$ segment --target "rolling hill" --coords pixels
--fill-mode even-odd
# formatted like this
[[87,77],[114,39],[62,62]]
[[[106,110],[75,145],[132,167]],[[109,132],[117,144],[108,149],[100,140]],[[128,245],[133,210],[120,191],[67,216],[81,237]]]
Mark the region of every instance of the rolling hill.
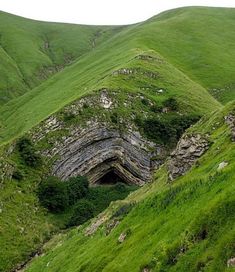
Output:
[[[0,11],[0,246],[0,271],[71,271],[232,271],[227,263],[235,257],[234,202],[234,162],[235,70],[235,10],[228,8],[187,7],[164,12],[144,22],[123,26],[88,26],[34,21]],[[39,187],[47,177],[54,175],[59,178],[72,177],[74,173],[83,174],[93,178],[96,187],[92,188],[88,199],[96,206],[93,220],[68,230],[70,218],[75,208],[69,206],[61,213],[49,212],[41,203],[38,196]],[[106,185],[102,178],[111,173],[111,178],[118,178],[126,184],[125,188]],[[145,185],[126,197],[139,184]],[[112,200],[123,199],[112,203],[104,210]]]

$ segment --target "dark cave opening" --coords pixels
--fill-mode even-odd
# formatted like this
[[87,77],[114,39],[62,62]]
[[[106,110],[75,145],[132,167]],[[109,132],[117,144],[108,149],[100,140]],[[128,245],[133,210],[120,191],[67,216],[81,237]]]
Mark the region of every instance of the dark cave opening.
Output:
[[114,171],[115,170],[112,170],[106,174],[97,181],[97,184],[102,185],[114,185],[118,183],[122,183],[127,184],[127,182],[116,174]]

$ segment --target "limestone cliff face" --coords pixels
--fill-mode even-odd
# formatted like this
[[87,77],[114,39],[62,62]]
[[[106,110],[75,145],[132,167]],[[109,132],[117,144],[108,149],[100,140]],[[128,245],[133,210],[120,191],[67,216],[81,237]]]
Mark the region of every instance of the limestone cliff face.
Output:
[[151,177],[152,171],[161,161],[153,161],[153,157],[164,151],[159,147],[143,138],[138,132],[130,130],[125,132],[121,132],[115,128],[111,128],[104,124],[95,123],[86,128],[74,130],[68,138],[63,143],[59,148],[54,150],[54,154],[50,154],[53,156],[57,155],[59,159],[54,162],[52,173],[57,176],[58,176],[64,180],[72,176],[83,175],[87,176],[91,184],[99,183],[99,180],[106,174],[111,171],[112,171],[128,183],[141,185],[149,181]]
[[[100,184],[102,177],[111,172],[118,176],[127,183],[141,185],[151,180],[153,170],[163,163],[169,153],[164,146],[154,144],[146,139],[139,131],[133,120],[135,116],[131,112],[125,120],[123,116],[116,120],[112,121],[113,112],[117,107],[122,108],[124,112],[131,102],[141,103],[143,97],[139,94],[134,95],[127,93],[122,93],[122,97],[118,100],[116,95],[118,91],[113,91],[103,88],[91,96],[82,98],[65,107],[62,112],[51,116],[31,132],[31,136],[41,155],[47,157],[51,166],[50,174],[60,177],[62,180],[66,180],[70,177],[80,175],[84,175],[88,177],[90,184]],[[76,119],[76,121],[69,122],[64,119],[65,115]],[[95,115],[89,115],[89,109],[94,111]],[[81,115],[85,118],[77,120]],[[140,114],[147,115],[143,110]]]

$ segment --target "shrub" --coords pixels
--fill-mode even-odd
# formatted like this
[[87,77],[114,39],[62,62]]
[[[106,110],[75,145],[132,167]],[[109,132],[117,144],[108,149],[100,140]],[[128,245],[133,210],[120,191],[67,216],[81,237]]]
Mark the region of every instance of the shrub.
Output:
[[76,115],[70,112],[64,112],[63,119],[65,122],[68,122],[76,118]]
[[142,99],[141,100],[142,104],[146,106],[149,106],[149,102],[148,99],[144,98]]
[[17,145],[20,155],[26,164],[27,165],[33,167],[37,167],[41,165],[42,163],[41,157],[37,154],[36,155],[36,151],[30,139],[23,137],[24,138],[20,138],[17,144]]
[[124,184],[125,183],[119,182],[115,184],[114,188],[117,192],[121,193],[125,192],[127,188],[125,187],[128,187]]
[[88,194],[89,190],[89,183],[86,177],[80,176],[76,176],[78,177],[72,177],[66,182],[67,188],[68,197],[69,201],[69,204],[74,204],[77,200],[82,198],[86,196]]
[[199,116],[182,116],[174,114],[175,115],[160,120],[155,118],[149,118],[143,121],[142,127],[147,137],[159,143],[167,144],[176,143],[186,129],[197,121],[199,120]]
[[71,226],[80,225],[84,223],[88,220],[92,218],[94,215],[95,207],[90,201],[85,199],[80,199],[82,200],[79,200],[74,208],[74,209],[73,213],[71,217],[68,225]]
[[143,125],[143,122],[140,116],[138,115],[136,115],[134,119],[135,124],[140,127],[144,126]]
[[174,98],[169,98],[163,102],[163,105],[173,111],[177,111],[179,107],[177,100]]
[[118,122],[118,116],[116,112],[115,112],[111,114],[110,119],[111,117],[111,122],[117,124]]
[[64,210],[68,205],[68,198],[67,187],[65,182],[61,182],[57,177],[53,176],[49,177],[44,181],[40,183],[38,190],[38,196],[40,201],[42,205],[50,211],[53,212],[60,212]]
[[152,112],[157,113],[161,113],[163,109],[164,108],[160,105],[155,104],[151,106],[150,109]]
[[16,171],[15,169],[12,175],[12,178],[16,180],[22,180],[23,179],[23,175],[20,170],[16,169]]

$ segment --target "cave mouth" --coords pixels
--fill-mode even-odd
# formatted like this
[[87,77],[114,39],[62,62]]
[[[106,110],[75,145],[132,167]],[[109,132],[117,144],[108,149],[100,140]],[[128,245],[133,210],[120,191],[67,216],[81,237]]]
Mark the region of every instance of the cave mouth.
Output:
[[100,178],[96,183],[98,185],[114,185],[118,183],[119,183],[127,184],[127,182],[117,174],[116,174],[114,170],[112,170],[110,171]]

